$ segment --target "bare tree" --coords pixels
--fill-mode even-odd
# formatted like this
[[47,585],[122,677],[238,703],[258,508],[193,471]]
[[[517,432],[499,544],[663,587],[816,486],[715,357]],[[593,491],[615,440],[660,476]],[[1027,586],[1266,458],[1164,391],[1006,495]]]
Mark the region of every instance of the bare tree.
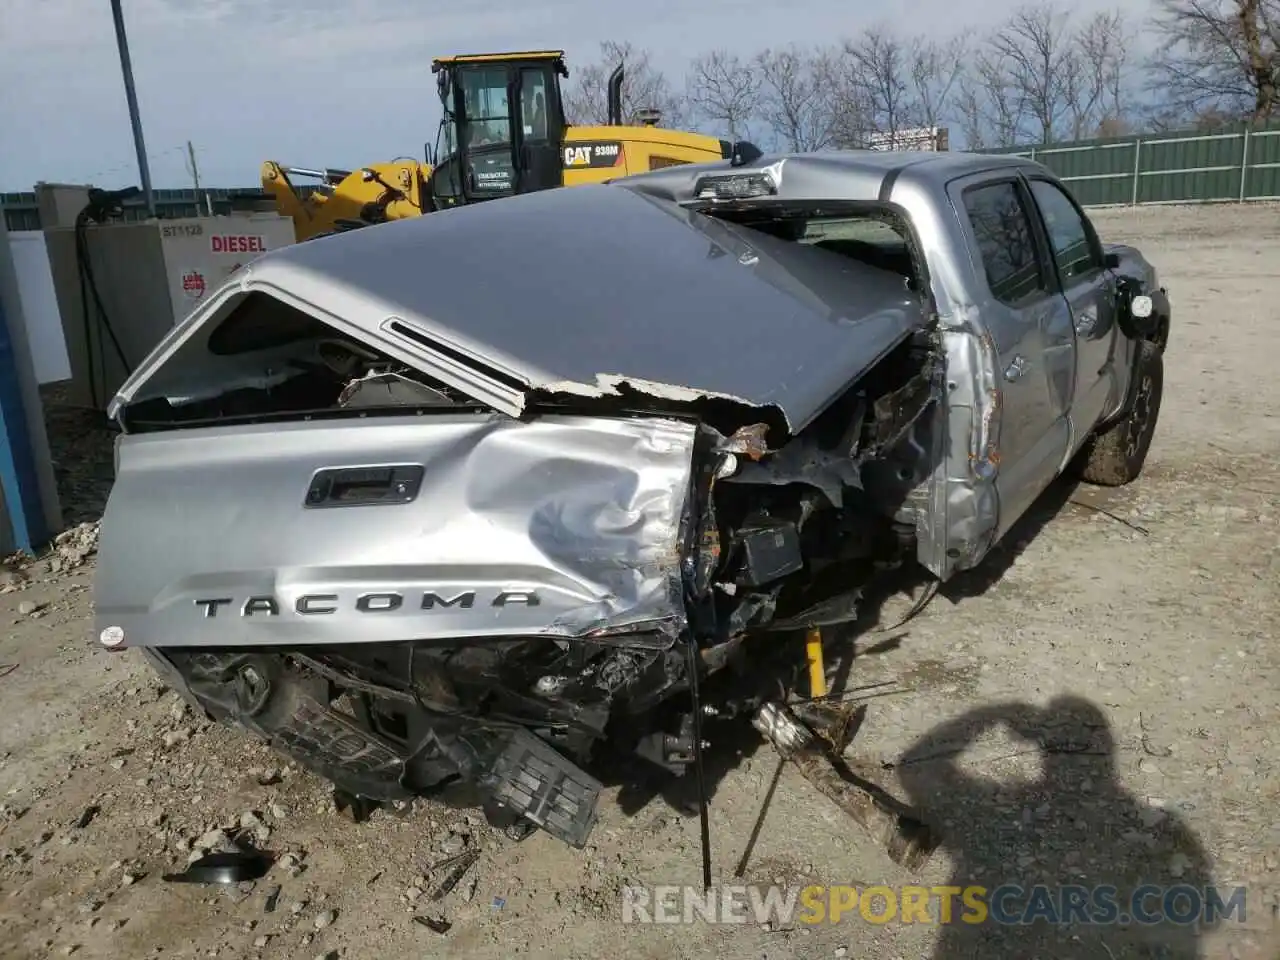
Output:
[[1061,11],[1053,0],[1046,1],[1034,6],[1025,6],[1015,11],[1004,26],[997,31],[991,42],[994,51],[1002,58],[1006,82],[1023,102],[1041,143],[1053,142],[1060,118],[1068,111],[1069,78],[1074,70],[1075,50],[1067,13]]
[[1074,35],[1071,48],[1061,61],[1062,96],[1069,119],[1072,139],[1083,139],[1095,135],[1105,120],[1111,129],[1123,122],[1125,71],[1128,39],[1124,17],[1120,11],[1098,12]]
[[957,84],[956,105],[956,113],[966,150],[978,152],[990,147],[987,97],[975,70],[963,72]]
[[750,122],[756,115],[761,80],[751,66],[725,50],[714,50],[694,59],[691,65],[686,87],[690,107],[700,118],[715,124],[723,124],[731,141],[748,135]]
[[1028,98],[1023,86],[1013,81],[1016,65],[988,39],[975,53],[958,83],[958,110],[968,150],[979,150],[984,148],[1013,146],[1021,141],[1028,114]]
[[1085,24],[1073,38],[1071,47],[1061,59],[1061,89],[1064,111],[1068,115],[1072,139],[1083,139],[1093,135],[1104,116],[1118,116],[1121,93],[1121,72],[1124,60],[1123,16],[1117,11],[1098,13]]
[[1222,113],[1261,120],[1280,112],[1280,0],[1158,0],[1160,10],[1152,25],[1160,42],[1158,51],[1151,61],[1155,83],[1175,107],[1187,114],[1200,115]]
[[923,127],[940,126],[952,104],[963,69],[965,57],[971,43],[971,34],[967,30],[943,42],[917,36],[910,43],[908,62],[909,87],[913,114]]
[[775,142],[780,142],[792,151],[810,151],[824,149],[832,144],[831,102],[821,83],[820,55],[803,52],[793,47],[778,50],[766,49],[757,55],[755,63],[760,79],[758,114]]
[[1129,112],[1129,82],[1130,52],[1135,44],[1137,33],[1122,11],[1118,10],[1109,13],[1097,13],[1086,25],[1079,39],[1084,57],[1097,78],[1098,85],[1102,90],[1100,123],[1123,124]]
[[649,53],[626,42],[607,41],[602,43],[600,60],[575,70],[571,67],[571,76],[564,95],[566,118],[570,123],[583,125],[608,123],[607,84],[609,76],[619,63],[624,64],[624,77],[621,93],[623,122],[629,124],[639,123],[639,112],[649,109],[660,110],[663,126],[682,127],[686,119],[687,104],[682,92],[676,90],[662,71],[652,65]]
[[878,129],[874,106],[868,86],[857,61],[848,54],[847,45],[822,50],[816,54],[814,61],[815,80],[829,120],[830,145],[839,148],[862,148],[867,146],[868,135]]
[[847,61],[846,82],[858,89],[869,108],[875,132],[888,134],[892,137],[902,130],[914,125],[913,106],[910,88],[910,54],[904,43],[883,26],[867,30],[860,38],[844,43],[843,54]]

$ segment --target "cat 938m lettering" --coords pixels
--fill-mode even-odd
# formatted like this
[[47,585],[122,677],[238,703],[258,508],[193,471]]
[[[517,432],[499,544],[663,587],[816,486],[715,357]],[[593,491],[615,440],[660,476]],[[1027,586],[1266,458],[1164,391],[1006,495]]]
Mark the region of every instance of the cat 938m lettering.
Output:
[[195,599],[194,603],[207,619],[215,617],[223,610],[231,610],[242,616],[280,616],[283,611],[305,616],[335,614],[345,609],[364,614],[385,613],[401,610],[431,611],[445,609],[473,609],[479,602],[495,609],[518,603],[528,607],[539,606],[540,598],[535,590],[505,590],[483,599],[475,589],[450,593],[429,591],[409,594],[393,591],[365,592],[345,604],[338,594],[309,594],[299,596],[291,605],[271,595],[250,596],[240,601],[231,597],[205,598]]

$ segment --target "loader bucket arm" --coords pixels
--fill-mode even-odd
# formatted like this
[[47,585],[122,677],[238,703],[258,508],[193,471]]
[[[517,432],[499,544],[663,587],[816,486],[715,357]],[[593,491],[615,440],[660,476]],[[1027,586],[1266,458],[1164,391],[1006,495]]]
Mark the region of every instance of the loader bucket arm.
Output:
[[280,215],[288,217],[294,221],[296,234],[300,240],[312,231],[312,222],[313,217],[311,207],[301,198],[283,167],[275,161],[267,161],[262,164],[260,174],[261,182],[264,190],[273,200]]
[[[263,188],[274,200],[278,212],[294,221],[296,239],[300,242],[335,230],[422,215],[425,210],[423,199],[432,170],[431,166],[410,160],[388,163],[377,163],[351,171],[286,167],[268,160],[262,167]],[[304,197],[293,184],[290,174],[313,178],[322,184],[321,189]]]

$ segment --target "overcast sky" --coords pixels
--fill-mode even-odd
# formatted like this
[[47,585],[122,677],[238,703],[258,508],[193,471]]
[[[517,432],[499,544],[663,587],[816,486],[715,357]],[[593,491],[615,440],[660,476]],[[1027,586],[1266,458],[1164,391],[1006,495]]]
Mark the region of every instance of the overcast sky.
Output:
[[[433,55],[541,48],[565,49],[570,68],[596,60],[601,40],[628,40],[653,52],[656,64],[678,81],[690,56],[717,46],[748,54],[770,45],[829,43],[879,21],[899,25],[903,31],[948,35],[963,26],[990,26],[1018,4],[1019,0],[907,0],[859,3],[844,0],[661,0],[639,3],[616,0],[488,0],[445,4],[397,0],[122,0],[146,142],[155,187],[190,187],[184,156],[186,141],[192,140],[205,186],[254,186],[265,158],[300,166],[350,167],[404,155],[422,157],[424,142],[434,140],[439,110],[428,65]],[[139,182],[109,0],[0,0],[0,191],[28,191],[37,180],[93,183],[108,189]],[[1146,0],[1083,0],[1071,5],[1081,12],[1118,4],[1134,14],[1146,10]]]

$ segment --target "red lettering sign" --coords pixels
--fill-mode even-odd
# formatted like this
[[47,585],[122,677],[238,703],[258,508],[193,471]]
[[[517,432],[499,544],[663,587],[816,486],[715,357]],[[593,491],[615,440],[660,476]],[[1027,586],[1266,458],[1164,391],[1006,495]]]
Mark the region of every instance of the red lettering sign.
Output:
[[212,253],[265,253],[267,249],[264,237],[237,235],[233,236],[215,235],[210,238]]
[[184,293],[188,298],[195,300],[202,298],[206,291],[207,285],[203,274],[196,270],[191,270],[183,273],[181,277],[181,282]]

